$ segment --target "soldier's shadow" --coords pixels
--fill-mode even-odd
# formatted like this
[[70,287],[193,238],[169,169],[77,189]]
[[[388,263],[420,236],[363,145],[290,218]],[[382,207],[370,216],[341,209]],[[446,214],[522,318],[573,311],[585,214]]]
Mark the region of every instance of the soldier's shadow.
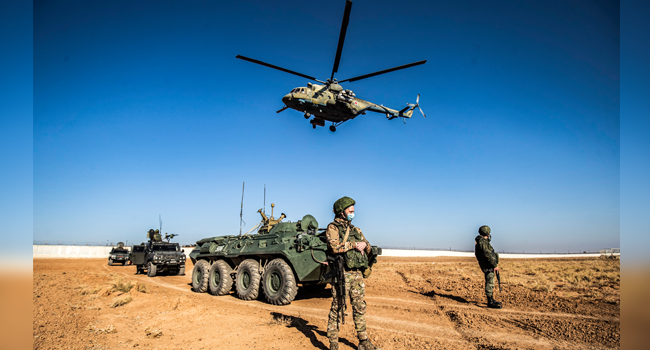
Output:
[[[309,325],[309,322],[304,319],[303,318],[284,314],[276,312],[270,312],[273,318],[272,322],[279,325],[283,325],[289,328],[295,328],[305,335],[310,341],[315,348],[319,349],[328,350],[329,346],[318,340],[317,334],[323,337],[327,337],[327,333],[318,329],[318,327],[313,325]],[[356,345],[344,338],[340,338],[339,342],[356,349]]]

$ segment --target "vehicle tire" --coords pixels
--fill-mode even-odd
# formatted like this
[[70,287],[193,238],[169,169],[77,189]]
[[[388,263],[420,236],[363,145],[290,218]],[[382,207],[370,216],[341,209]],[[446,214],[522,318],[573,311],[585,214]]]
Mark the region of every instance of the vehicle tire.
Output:
[[156,275],[156,266],[153,262],[149,262],[147,266],[147,276],[150,277],[155,277]]
[[110,257],[108,260],[108,266],[112,266],[113,261],[112,260]]
[[265,269],[262,281],[262,287],[264,291],[265,297],[268,302],[274,305],[288,305],[293,301],[297,293],[298,287],[296,283],[294,274],[289,265],[280,257],[269,262]]
[[252,259],[246,259],[239,265],[236,276],[236,290],[239,298],[243,300],[255,300],[259,295],[260,279],[259,266],[258,262]]
[[124,266],[125,266],[126,262],[122,262],[121,265]]
[[179,268],[178,273],[178,275],[185,275],[185,267],[183,264],[183,266]]
[[206,260],[200,260],[195,263],[192,275],[192,290],[195,292],[202,293],[207,291],[208,287],[208,281],[210,266],[209,262]]
[[223,260],[218,260],[212,264],[209,274],[209,283],[208,285],[209,293],[216,296],[220,296],[228,294],[232,288],[233,281],[231,277],[232,268]]

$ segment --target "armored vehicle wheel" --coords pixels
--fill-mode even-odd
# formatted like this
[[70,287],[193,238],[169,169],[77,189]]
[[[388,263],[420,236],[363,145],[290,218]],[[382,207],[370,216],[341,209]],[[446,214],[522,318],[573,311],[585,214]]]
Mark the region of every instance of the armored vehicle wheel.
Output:
[[147,266],[147,276],[150,277],[155,277],[156,275],[156,265],[151,262],[149,262]]
[[278,258],[273,260],[266,266],[262,280],[262,284],[266,300],[270,303],[276,305],[286,305],[291,303],[294,299],[297,293],[298,288],[295,279],[294,275],[289,265],[282,258]]
[[125,266],[126,262],[122,262],[121,265],[124,266]]
[[210,265],[207,260],[199,260],[194,267],[192,275],[192,291],[202,293],[207,291],[208,287],[208,279],[209,275]]
[[113,262],[113,260],[109,258],[108,263],[109,266],[112,266]]
[[209,283],[208,285],[209,293],[213,295],[220,296],[228,294],[232,288],[233,281],[230,275],[233,269],[223,260],[218,260],[212,264],[209,273]]
[[259,293],[260,275],[257,262],[252,259],[246,259],[239,265],[236,277],[236,289],[239,298],[243,300],[252,300],[257,299]]
[[181,266],[183,267],[180,267],[178,271],[178,275],[185,275],[185,266]]

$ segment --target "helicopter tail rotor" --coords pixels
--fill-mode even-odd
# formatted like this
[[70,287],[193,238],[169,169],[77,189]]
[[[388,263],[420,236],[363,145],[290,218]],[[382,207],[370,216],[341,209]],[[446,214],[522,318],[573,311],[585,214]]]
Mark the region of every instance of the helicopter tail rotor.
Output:
[[424,118],[426,118],[426,115],[425,114],[419,105],[419,100],[420,94],[418,94],[416,100],[416,105],[420,111]]
[[[419,103],[419,99],[420,95],[418,94],[416,99],[416,103],[415,104],[407,103],[407,107],[405,107],[401,110],[399,111],[397,116],[392,117],[400,117],[404,119],[404,123],[406,118],[411,118],[413,113],[413,110],[417,107],[420,111],[425,119],[427,117],[426,116],[421,108],[420,109]],[[393,118],[388,118],[391,119]]]

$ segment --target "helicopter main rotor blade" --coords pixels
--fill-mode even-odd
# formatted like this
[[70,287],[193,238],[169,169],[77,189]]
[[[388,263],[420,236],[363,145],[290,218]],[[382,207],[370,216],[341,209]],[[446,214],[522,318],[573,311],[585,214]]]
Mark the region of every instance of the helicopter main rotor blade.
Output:
[[295,75],[311,80],[323,83],[326,83],[324,82],[319,80],[314,77],[286,69],[281,67],[266,63],[265,62],[254,59],[239,55],[237,55],[236,58],[240,59],[265,66],[271,68]]
[[345,39],[352,5],[352,1],[347,0],[343,19],[339,38],[338,45],[332,72],[330,79],[330,81],[333,80],[334,75],[338,70],[341,55]]
[[348,82],[352,82],[360,80],[387,73],[399,70],[404,69],[423,64],[427,62],[427,60],[423,60],[421,61],[420,61],[404,65],[388,69],[372,73],[356,77],[339,81],[339,83]]

